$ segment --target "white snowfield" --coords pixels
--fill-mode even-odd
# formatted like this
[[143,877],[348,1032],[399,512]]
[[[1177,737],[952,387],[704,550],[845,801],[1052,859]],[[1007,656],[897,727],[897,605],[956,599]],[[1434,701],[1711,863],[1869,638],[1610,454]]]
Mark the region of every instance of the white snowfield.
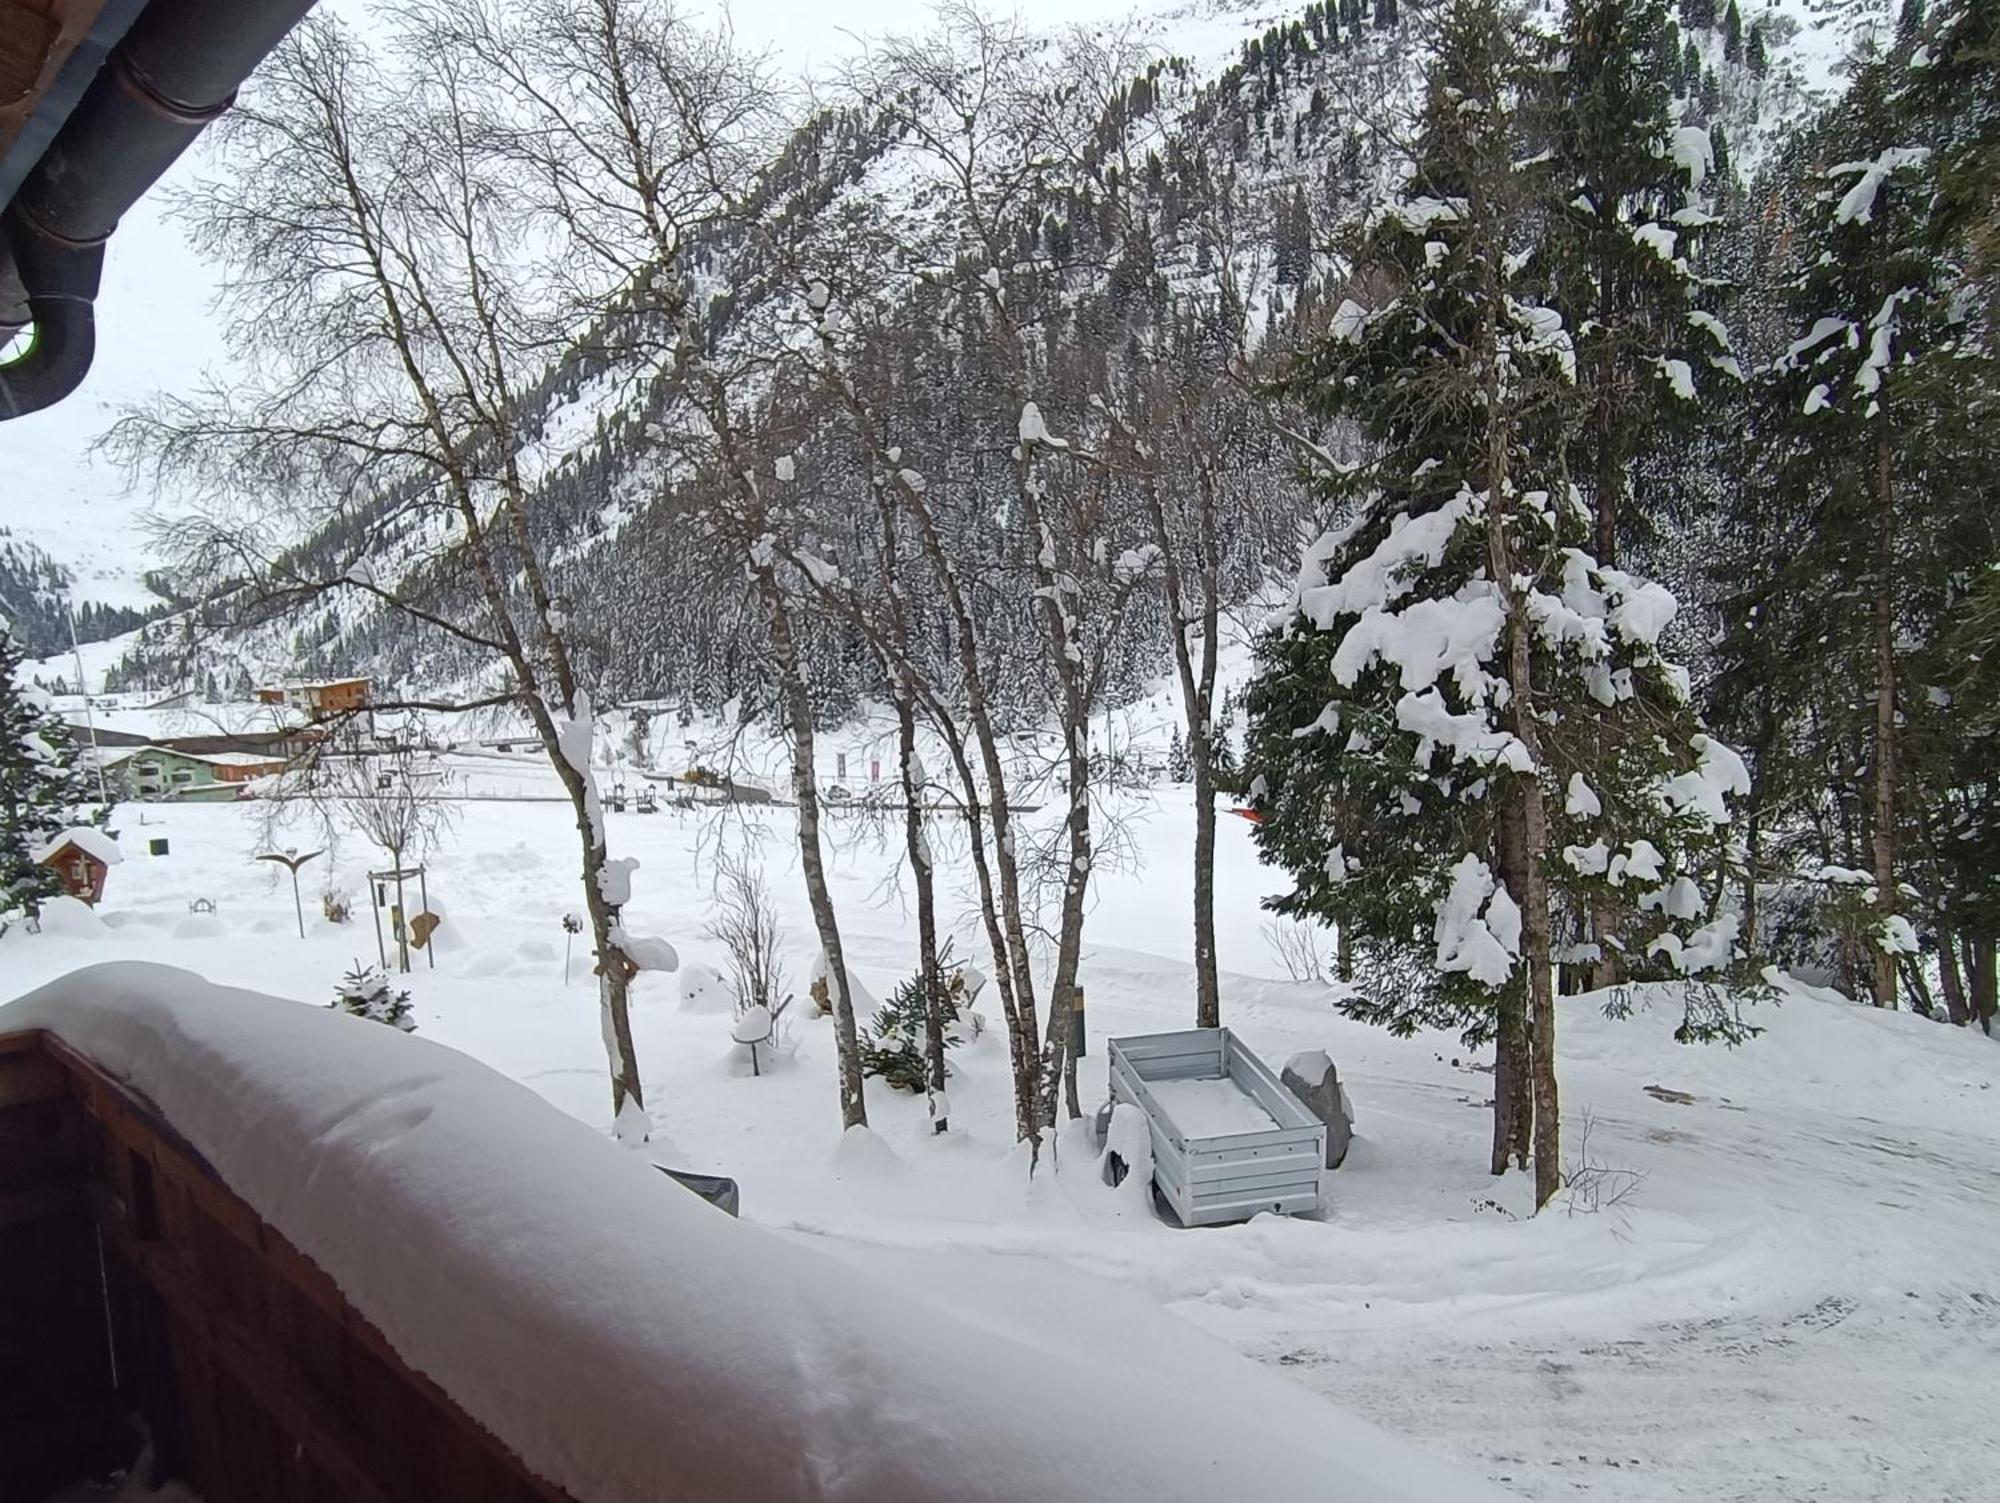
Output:
[[[633,1015],[658,1161],[738,1178],[746,1226],[718,1233],[727,1258],[671,1203],[628,1215],[629,1176],[612,1197],[555,1186],[532,1228],[536,1259],[568,1268],[593,1323],[647,1341],[624,1303],[634,1289],[668,1291],[648,1322],[734,1321],[749,1364],[768,1322],[807,1320],[765,1394],[678,1405],[753,1455],[776,1450],[839,1403],[858,1429],[887,1401],[890,1361],[937,1374],[913,1402],[942,1449],[1018,1432],[1047,1392],[1076,1407],[1037,1437],[1057,1460],[1096,1446],[1119,1456],[1170,1431],[1216,1440],[1224,1415],[1258,1415],[1215,1445],[1232,1462],[1265,1435],[1314,1453],[1319,1497],[1481,1497],[1464,1479],[1372,1493],[1352,1479],[1391,1451],[1350,1413],[1541,1503],[1990,1503],[2000,1442],[1983,1414],[1999,1382],[2000,1041],[1799,987],[1747,1014],[1767,1032],[1739,1049],[1674,1044],[1679,1007],[1647,988],[1620,1021],[1593,995],[1560,1002],[1559,1062],[1568,1168],[1601,1168],[1535,1218],[1526,1175],[1487,1175],[1491,1054],[1434,1031],[1403,1039],[1337,1014],[1329,984],[1290,981],[1257,902],[1285,880],[1257,863],[1249,826],[1226,818],[1217,833],[1217,938],[1224,1021],[1270,1065],[1323,1050],[1353,1103],[1358,1134],[1319,1214],[1183,1232],[1099,1180],[1089,1148],[1069,1133],[1032,1182],[1014,1140],[1007,1042],[997,1022],[952,1052],[949,1135],[932,1136],[924,1099],[866,1083],[872,1135],[839,1136],[831,1026],[802,1005],[816,955],[789,809],[606,814],[615,854],[640,860],[626,922],[682,951],[679,974],[643,973]],[[408,977],[418,1035],[375,1042],[428,1071],[446,1043],[522,1085],[489,1129],[434,1112],[394,1154],[428,1141],[514,1190],[515,1125],[532,1092],[572,1119],[579,1154],[613,1127],[587,946],[579,939],[566,986],[562,915],[580,909],[573,817],[544,765],[534,801],[473,801],[426,867],[445,925]],[[121,805],[124,856],[96,910],[66,899],[0,936],[0,997],[104,960],[169,961],[224,983],[324,1003],[344,972],[377,956],[364,876],[383,859],[351,834],[307,873],[356,900],[350,923],[327,923],[308,890],[304,939],[253,806]],[[1086,1109],[1105,1096],[1105,1038],[1189,1027],[1192,1011],[1188,792],[1166,786],[1106,803],[1129,823],[1136,862],[1097,873],[1083,965],[1092,1041],[1079,1078]],[[731,1031],[723,952],[702,928],[715,912],[714,841],[749,838],[778,904],[791,1007],[756,1076]],[[850,813],[832,816],[831,880],[856,988],[884,997],[912,968],[915,920],[899,846]],[[550,1367],[538,1328],[496,1332],[516,1361],[472,1375],[504,1404],[533,1408],[548,1387],[625,1415],[654,1401]],[[957,954],[989,966],[964,882],[941,905]],[[427,1325],[466,1297],[419,1282],[385,1296]],[[410,1216],[458,1217],[495,1258],[514,1242],[461,1199]],[[824,1292],[861,1289],[851,1370],[824,1354],[851,1325]],[[333,1123],[354,1104],[301,1072],[282,1089],[327,1094],[315,1121]],[[1024,1354],[1010,1384],[968,1367],[995,1346]],[[943,821],[930,833],[944,870],[964,871],[963,836]],[[827,738],[863,769],[876,746],[857,727]],[[1177,710],[1163,694],[1137,732],[1157,746]],[[270,1174],[301,1238],[292,1161]],[[156,1005],[140,1021],[169,1039],[191,1030]],[[365,1273],[394,1251],[371,1240],[351,1253]],[[1200,1471],[1161,1495],[1199,1495],[1219,1474]],[[1095,1481],[1089,1463],[1047,1496],[1071,1497]],[[1258,1495],[1227,1480],[1205,1495],[1229,1503]],[[245,1109],[197,1078],[232,1125]],[[277,844],[320,844],[298,823]],[[931,1497],[995,1496],[941,1483]],[[343,1131],[386,1133],[362,1112]],[[186,1059],[193,1042],[141,1051]],[[1021,1470],[1019,1498],[1047,1481]],[[627,1293],[598,1294],[613,1268]]]
[[[581,1503],[656,1503],[676,1499],[1145,1503],[1228,1498],[1374,1503],[1501,1498],[1492,1486],[1351,1416],[1137,1300],[1107,1318],[1034,1295],[1020,1336],[977,1326],[915,1292],[713,1209],[661,1176],[649,1162],[457,1050],[342,1014],[213,984],[177,967],[128,960],[84,967],[0,1009],[0,1032],[46,1027],[153,1101],[242,1197],[321,1266],[408,1360]],[[1041,1334],[1038,1320],[1072,1329],[1060,1346]]]

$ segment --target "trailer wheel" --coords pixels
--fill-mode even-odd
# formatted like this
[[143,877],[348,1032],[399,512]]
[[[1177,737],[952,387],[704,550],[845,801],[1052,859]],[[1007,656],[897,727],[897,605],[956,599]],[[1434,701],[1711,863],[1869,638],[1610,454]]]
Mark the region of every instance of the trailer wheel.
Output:
[[1185,1230],[1185,1225],[1170,1201],[1162,1191],[1157,1180],[1153,1180],[1149,1186],[1155,1213],[1166,1225]]

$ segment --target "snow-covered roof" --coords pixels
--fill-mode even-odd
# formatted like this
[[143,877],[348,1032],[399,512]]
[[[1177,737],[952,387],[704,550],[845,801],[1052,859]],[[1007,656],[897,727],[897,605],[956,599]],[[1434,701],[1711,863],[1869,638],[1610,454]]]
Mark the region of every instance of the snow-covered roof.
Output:
[[38,864],[48,861],[66,846],[73,846],[107,866],[119,864],[123,858],[119,844],[99,828],[87,826],[69,828],[33,852],[31,859]]
[[84,968],[0,1009],[0,1032],[44,1027],[149,1098],[241,1197],[324,1270],[404,1358],[578,1503],[650,1503],[669,1498],[756,1498],[769,1503],[905,1503],[949,1497],[962,1503],[1169,1503],[1226,1497],[1352,1503],[1499,1502],[1500,1492],[1207,1341],[1165,1357],[1107,1336],[1100,1355],[1051,1348],[1016,1322],[961,1316],[934,1295],[892,1283],[799,1241],[726,1216],[667,1180],[648,1161],[456,1050],[339,1012],[217,986],[173,967],[126,961]]
[[251,752],[192,752],[170,747],[149,744],[131,747],[101,748],[100,758],[106,767],[118,765],[133,758],[151,755],[161,755],[181,760],[220,766],[258,766],[281,765],[287,760],[284,756]]
[[160,708],[130,707],[85,711],[79,704],[61,709],[62,717],[80,734],[93,726],[97,731],[142,736],[155,743],[186,737],[272,733],[295,729],[305,724],[304,718],[293,708],[266,703],[232,702]]

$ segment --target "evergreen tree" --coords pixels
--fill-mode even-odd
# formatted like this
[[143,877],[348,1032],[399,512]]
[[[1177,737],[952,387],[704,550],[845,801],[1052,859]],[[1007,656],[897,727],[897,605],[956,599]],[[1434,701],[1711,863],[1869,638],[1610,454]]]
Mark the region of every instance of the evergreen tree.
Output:
[[55,872],[34,862],[34,852],[64,830],[80,824],[101,824],[109,811],[89,808],[94,799],[94,784],[85,767],[82,752],[65,722],[51,710],[44,695],[19,680],[23,656],[10,628],[0,624],[0,916],[16,910],[37,914],[41,901],[61,891]]
[[[919,974],[902,981],[863,1029],[860,1052],[864,1074],[882,1079],[894,1089],[922,1093],[927,1087],[926,1032],[926,992]],[[956,1048],[962,1041],[955,1030],[964,996],[963,972],[951,963],[951,948],[948,941],[942,946],[930,979],[931,993],[940,999],[943,1016],[942,1047]]]
[[1673,30],[1665,0],[1572,0],[1558,37],[1564,66],[1547,70],[1541,103],[1552,128],[1551,167],[1559,209],[1551,221],[1546,253],[1553,298],[1576,335],[1587,413],[1571,437],[1571,474],[1593,510],[1593,555],[1603,566],[1617,563],[1625,537],[1648,537],[1660,509],[1652,497],[1634,492],[1634,461],[1692,428],[1741,377],[1725,331],[1713,308],[1713,292],[1695,268],[1697,244],[1713,221],[1699,194],[1712,167],[1712,136],[1699,128],[1676,126],[1671,79],[1658,68],[1659,39]]
[[1768,54],[1764,27],[1761,21],[1751,26],[1745,46],[1745,61],[1753,76],[1761,80],[1768,72]]
[[409,990],[395,990],[381,970],[357,960],[353,968],[345,973],[336,987],[336,997],[329,1007],[394,1027],[405,1032],[415,1032],[417,1025],[411,1013]]
[[1963,560],[1993,557],[1994,533],[1980,473],[1990,461],[1968,395],[1987,389],[1958,340],[1958,280],[1936,241],[1937,160],[1901,99],[1907,61],[1900,54],[1867,63],[1800,152],[1805,198],[1792,245],[1797,270],[1783,296],[1795,337],[1762,381],[1753,433],[1762,462],[1740,505],[1752,509],[1763,548],[1737,575],[1741,586],[1726,603],[1722,693],[1754,681],[1793,730],[1778,752],[1797,761],[1801,785],[1822,789],[1826,850],[1836,871],[1832,910],[1843,926],[1852,982],[1889,1007],[1920,943],[1911,918],[1912,873],[1939,791],[1926,776],[1950,779],[1948,753],[1917,754],[1946,666],[1939,657],[1944,628],[1972,581]]
[[[1673,466],[1660,462],[1738,389],[1741,375],[1707,283],[1694,269],[1697,241],[1713,220],[1697,195],[1711,167],[1712,138],[1697,126],[1675,126],[1671,83],[1656,66],[1660,36],[1673,30],[1665,0],[1572,0],[1559,35],[1561,66],[1547,71],[1543,105],[1553,130],[1551,169],[1558,211],[1551,220],[1546,254],[1553,298],[1576,337],[1581,410],[1569,434],[1569,471],[1592,516],[1590,553],[1600,568],[1618,564],[1627,538],[1651,545],[1660,535]],[[1590,985],[1604,987],[1620,978],[1619,953],[1595,941],[1596,931],[1617,929],[1615,894],[1606,893],[1595,913],[1579,916],[1578,945],[1595,949]],[[1611,705],[1606,722],[1621,717]]]
[[1744,37],[1741,14],[1736,0],[1730,0],[1723,18],[1724,58],[1733,64],[1741,60]]
[[[1400,1030],[1446,1023],[1497,1043],[1492,1171],[1534,1156],[1537,1205],[1561,1183],[1552,971],[1555,921],[1616,895],[1627,921],[1603,938],[1669,975],[1708,975],[1734,959],[1735,921],[1700,884],[1742,764],[1694,726],[1684,678],[1656,650],[1673,603],[1660,588],[1591,560],[1590,514],[1569,481],[1563,433],[1579,403],[1576,355],[1535,248],[1553,194],[1525,122],[1532,81],[1520,34],[1493,0],[1454,0],[1442,14],[1411,180],[1374,221],[1357,261],[1395,294],[1373,311],[1347,301],[1287,383],[1326,419],[1353,422],[1372,446],[1373,461],[1327,482],[1327,501],[1349,517],[1308,551],[1288,620],[1261,639],[1251,697],[1251,764],[1259,846],[1296,884],[1274,908],[1336,925],[1352,937],[1361,985],[1349,1011]],[[1688,1034],[1734,1028],[1727,1007],[1690,1006]],[[1714,1005],[1719,994],[1697,984],[1689,1000]]]

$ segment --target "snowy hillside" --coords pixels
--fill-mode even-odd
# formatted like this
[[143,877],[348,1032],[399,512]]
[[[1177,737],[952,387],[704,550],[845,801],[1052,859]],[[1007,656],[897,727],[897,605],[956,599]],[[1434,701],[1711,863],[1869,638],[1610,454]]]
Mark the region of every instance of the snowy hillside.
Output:
[[[1338,245],[1393,181],[1417,99],[1431,22],[1423,5],[1381,8],[1346,29],[1330,8],[1242,0],[1179,0],[1080,28],[1081,44],[1050,33],[1048,68],[1063,71],[1059,47],[1081,45],[1117,85],[1145,83],[1146,107],[1128,109],[1117,91],[1094,124],[1099,155],[1125,170],[1043,173],[1011,215],[1025,233],[1109,236],[1071,275],[1017,296],[1119,338],[1150,338],[1154,304],[1212,308],[1226,284],[1242,300],[1250,338],[1281,342],[1348,275]],[[738,692],[710,661],[758,627],[689,552],[690,511],[703,502],[699,477],[660,457],[689,437],[687,414],[661,411],[646,367],[592,358],[556,362],[525,396],[517,470],[536,491],[553,564],[576,592],[609,689],[623,696],[689,695],[711,704]],[[952,260],[949,177],[880,103],[834,91],[768,164],[755,194],[764,234],[810,259],[812,238],[863,206],[894,233],[898,261],[919,266]],[[1878,4],[1787,1],[1742,12],[1742,24],[1767,36],[1769,69],[1755,75],[1713,21],[1689,30],[1688,110],[1727,129],[1733,171],[1747,177],[1825,93],[1854,37],[1879,16]],[[357,671],[434,686],[465,681],[485,665],[421,637],[368,602],[343,597],[235,639],[237,652],[274,670]],[[450,530],[443,516],[418,525],[405,487],[353,499],[302,543],[307,567],[338,577],[367,537],[371,577],[433,592],[463,608],[426,565]],[[756,363],[748,347],[779,313],[772,252],[761,236],[730,233],[694,242],[688,257],[723,359]],[[943,413],[928,423],[941,452],[987,442],[964,415]],[[189,672],[184,647],[157,647],[137,676],[162,688]],[[1275,489],[1292,482],[1293,455],[1278,450],[1244,455],[1244,469]],[[1166,658],[1157,623],[1140,613],[1132,652],[1156,673]],[[1209,217],[1229,220],[1227,266],[1215,265]],[[1243,538],[1245,566],[1271,564],[1269,539]],[[1107,215],[1142,227],[1142,234],[1087,229]],[[869,297],[908,300],[891,277]],[[951,347],[911,351],[936,366]],[[1063,334],[1081,355],[1092,341]]]
[[[1674,1007],[1608,1020],[1595,996],[1564,998],[1562,1065],[1575,1183],[1549,1215],[1528,1219],[1528,1185],[1482,1172],[1487,1062],[1445,1034],[1400,1040],[1335,1015],[1326,984],[1290,982],[1255,901],[1280,879],[1257,866],[1244,826],[1225,820],[1221,851],[1224,1017],[1268,1062],[1324,1047],[1355,1104],[1358,1137],[1321,1217],[1179,1232],[1124,1207],[1077,1136],[1061,1141],[1057,1171],[1028,1180],[1012,1140],[1005,1047],[997,1028],[952,1053],[954,1133],[930,1138],[922,1100],[869,1085],[874,1139],[839,1141],[826,1022],[795,1019],[786,1058],[754,1077],[722,1014],[680,1003],[675,977],[648,978],[637,995],[637,1021],[662,1158],[739,1179],[747,1221],[997,1337],[1101,1373],[1085,1413],[1110,1414],[1127,1383],[1171,1373],[1209,1405],[1284,1403],[1210,1344],[1217,1338],[1281,1379],[1486,1475],[1514,1495],[1547,1500],[1968,1503],[1988,1495],[1994,1445],[1965,1406],[1989,1385],[2000,1324],[1981,1273],[2000,1228],[1998,1044],[1979,1035],[1800,991],[1753,1011],[1764,1034],[1735,1050],[1674,1045]],[[465,805],[459,831],[429,862],[440,953],[408,977],[422,1039],[461,1048],[602,1132],[610,1126],[597,1021],[581,955],[566,986],[559,915],[574,902],[565,809],[553,804]],[[313,916],[299,941],[283,874],[248,859],[262,839],[237,807],[132,807],[118,821],[128,853],[97,916],[65,909],[40,934],[0,937],[10,994],[97,959],[148,959],[316,1003],[375,942],[364,899],[344,929]],[[1165,790],[1128,806],[1140,866],[1102,874],[1085,967],[1092,1045],[1081,1072],[1087,1104],[1104,1093],[1102,1039],[1187,1022],[1186,808]],[[786,815],[612,816],[614,840],[643,863],[635,921],[679,944],[689,968],[724,961],[701,927],[712,912],[714,840],[753,838],[778,892],[793,987],[807,974],[811,948]],[[884,996],[908,963],[908,918],[892,855],[848,823],[834,871],[859,981]],[[1368,1453],[1332,1413],[1298,1410],[1308,1446],[1331,1445],[1329,1478]],[[371,854],[351,840],[306,876],[358,895]],[[643,1254],[665,1279],[707,1245],[663,1233]],[[997,1393],[965,1397],[967,1428],[1004,1423]],[[947,914],[962,953],[979,953],[962,898]],[[806,1298],[781,1277],[771,1300]]]

